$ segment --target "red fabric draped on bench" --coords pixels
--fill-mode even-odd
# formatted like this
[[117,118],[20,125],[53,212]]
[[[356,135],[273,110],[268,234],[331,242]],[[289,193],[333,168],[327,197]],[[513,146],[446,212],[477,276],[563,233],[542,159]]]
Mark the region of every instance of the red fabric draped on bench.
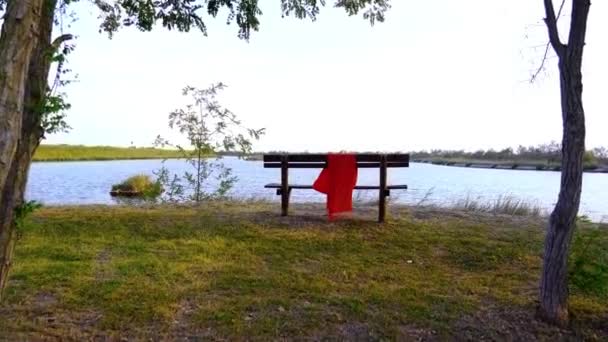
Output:
[[[276,189],[276,194],[281,196],[281,216],[288,216],[290,195],[293,189],[317,189],[329,195],[327,208],[332,214],[342,210],[350,210],[352,206],[352,185],[356,184],[357,176],[357,168],[374,168],[379,169],[379,180],[378,185],[355,185],[353,189],[368,190],[378,190],[378,222],[384,222],[386,215],[386,198],[390,196],[391,190],[407,190],[407,184],[391,185],[387,184],[387,169],[392,168],[401,168],[409,166],[409,155],[401,153],[356,153],[347,158],[351,159],[348,173],[339,171],[338,176],[332,176],[333,172],[325,171],[319,178],[315,187],[311,184],[289,184],[289,169],[308,169],[312,168],[323,169],[328,168],[330,158],[334,160],[331,154],[321,153],[276,153],[272,154],[263,154],[264,168],[280,168],[281,182],[266,184],[264,188]],[[348,192],[338,196],[344,200],[336,200],[334,194],[338,194],[338,190],[331,190],[331,183],[342,189],[337,183],[349,185],[344,187]],[[352,156],[356,162],[352,165]],[[337,180],[332,181],[333,177]]]
[[313,185],[314,189],[327,195],[327,207],[328,215],[330,220],[334,219],[336,213],[352,211],[352,194],[357,182],[358,169],[357,168],[357,161],[355,155],[349,154],[328,154],[327,159],[327,167],[322,170],[319,176]]

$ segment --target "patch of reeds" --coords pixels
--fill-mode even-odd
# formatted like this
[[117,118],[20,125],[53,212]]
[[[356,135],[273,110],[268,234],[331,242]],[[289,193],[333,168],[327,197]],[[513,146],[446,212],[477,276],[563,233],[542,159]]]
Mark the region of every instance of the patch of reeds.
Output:
[[481,212],[495,214],[500,214],[520,216],[533,216],[537,217],[545,215],[545,210],[537,204],[509,195],[502,195],[493,200],[475,199],[468,195],[466,197],[455,201],[451,206],[455,209],[474,212]]

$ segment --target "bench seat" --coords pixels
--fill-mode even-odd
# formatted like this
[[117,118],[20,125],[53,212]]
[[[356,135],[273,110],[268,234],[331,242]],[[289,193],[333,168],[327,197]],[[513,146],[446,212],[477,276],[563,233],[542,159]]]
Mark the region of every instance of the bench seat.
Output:
[[[358,190],[379,190],[381,186],[367,185],[358,185],[353,189]],[[389,193],[385,194],[388,196],[390,195],[390,189],[397,190],[404,190],[408,189],[408,185],[387,185],[386,188]],[[288,184],[288,189],[313,189],[313,185],[295,184]],[[277,195],[280,195],[281,183],[269,183],[263,187],[273,189],[278,189]]]

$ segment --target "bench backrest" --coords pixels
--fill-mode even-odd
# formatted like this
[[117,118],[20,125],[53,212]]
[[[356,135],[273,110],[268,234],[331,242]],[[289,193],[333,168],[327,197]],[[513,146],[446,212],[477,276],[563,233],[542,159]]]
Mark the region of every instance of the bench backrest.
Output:
[[[287,168],[325,168],[327,164],[327,154],[306,154],[264,154],[263,159],[265,168],[282,168],[283,161],[286,163]],[[388,167],[409,167],[409,154],[404,154],[394,153],[388,154],[366,153],[355,154],[358,168],[380,168],[383,162]]]

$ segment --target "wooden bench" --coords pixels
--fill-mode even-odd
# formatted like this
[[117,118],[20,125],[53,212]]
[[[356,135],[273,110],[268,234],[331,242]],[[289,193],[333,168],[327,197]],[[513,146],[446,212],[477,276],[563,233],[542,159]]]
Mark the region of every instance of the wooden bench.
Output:
[[[281,183],[272,183],[265,185],[265,188],[277,189],[276,194],[281,196],[281,202],[282,216],[288,216],[289,199],[292,189],[312,189],[312,185],[289,184],[288,170],[291,168],[325,168],[327,164],[327,154],[267,154],[263,156],[264,164],[264,168],[281,168]],[[387,185],[387,169],[394,167],[409,167],[409,154],[385,154],[362,153],[356,154],[357,164],[358,168],[379,168],[379,185],[357,185],[354,189],[361,190],[379,190],[379,207],[378,222],[384,222],[386,214],[386,197],[390,195],[390,190],[407,189],[407,185]]]

